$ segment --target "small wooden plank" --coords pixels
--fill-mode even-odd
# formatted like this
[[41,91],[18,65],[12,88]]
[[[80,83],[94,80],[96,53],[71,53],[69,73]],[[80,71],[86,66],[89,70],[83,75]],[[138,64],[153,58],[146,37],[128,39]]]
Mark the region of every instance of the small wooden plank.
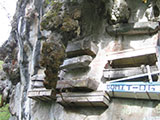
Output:
[[105,107],[108,106],[110,100],[107,99],[108,97],[107,93],[106,95],[105,92],[101,91],[101,94],[99,91],[99,93],[96,97],[96,95],[98,92],[93,93],[93,91],[90,95],[90,93],[77,93],[77,96],[76,93],[73,93],[73,96],[72,93],[68,94],[64,93],[61,94],[63,95],[57,95],[57,102],[64,106],[89,106],[94,107],[101,106]]
[[28,97],[34,99],[35,100],[39,99],[37,100],[48,101],[55,100],[56,98],[56,93],[52,90],[46,90],[48,89],[44,90],[45,89],[41,90],[30,90],[28,93]]
[[57,86],[56,89],[59,90],[65,91],[66,90],[77,91],[81,90],[82,91],[91,91],[96,90],[99,84],[98,82],[89,78],[87,78],[83,80],[61,80],[57,82]]
[[[102,96],[106,94],[104,91],[96,91],[92,92],[70,92],[62,93],[62,96],[65,97],[78,97],[85,96],[83,97],[96,96]],[[61,94],[56,95],[59,97],[60,95]]]
[[31,90],[36,91],[45,91],[50,89],[42,88],[36,88]]

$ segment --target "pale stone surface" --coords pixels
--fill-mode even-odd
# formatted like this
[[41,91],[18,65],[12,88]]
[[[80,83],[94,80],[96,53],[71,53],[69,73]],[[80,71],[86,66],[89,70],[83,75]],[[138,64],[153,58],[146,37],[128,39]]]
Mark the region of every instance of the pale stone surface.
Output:
[[79,107],[66,108],[64,109],[61,105],[53,103],[52,105],[46,103],[40,102],[36,102],[36,107],[33,107],[34,117],[35,120],[36,118],[42,120],[47,118],[52,120],[56,119],[57,120],[69,120],[73,119],[80,120],[95,120],[99,119],[100,120],[104,120],[104,118],[107,120],[117,120],[121,119],[126,120],[130,119],[139,120],[158,120],[159,118],[160,113],[159,112],[159,102],[157,101],[152,101],[154,102],[149,101],[139,100],[135,100],[117,99],[113,99],[112,102],[108,108],[94,108],[90,107],[84,108],[85,107],[77,108]]
[[21,98],[20,97],[21,91],[21,87],[19,82],[16,86],[16,87],[13,91],[12,96],[11,94],[10,107],[9,108],[12,115],[17,116],[19,115],[20,111],[20,106],[19,102]]
[[146,47],[152,47],[156,46],[158,38],[158,34],[155,34],[149,37],[148,35],[142,36],[141,35],[139,36],[137,35],[133,37],[134,36],[125,36],[124,39],[124,43],[123,41],[122,46],[124,46],[124,49],[133,49],[146,48],[144,47],[148,48]]
[[11,116],[9,120],[18,120],[17,117],[13,116],[14,117]]

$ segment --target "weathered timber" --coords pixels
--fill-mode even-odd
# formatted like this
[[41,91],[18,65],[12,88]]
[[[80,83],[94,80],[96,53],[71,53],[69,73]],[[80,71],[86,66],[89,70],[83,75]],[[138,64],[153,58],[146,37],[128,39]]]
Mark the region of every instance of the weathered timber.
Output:
[[73,91],[90,91],[97,90],[99,83],[96,81],[89,78],[87,78],[83,80],[61,80],[57,82],[57,86],[56,89],[62,91],[68,90]]
[[44,85],[43,84],[45,75],[41,74],[37,74],[31,77],[31,85],[33,89],[36,88],[44,88]]
[[109,105],[110,99],[106,93],[102,91],[94,91],[96,92],[82,93],[66,93],[58,94],[57,97],[57,102],[66,107],[75,106],[80,106],[83,107],[81,106],[85,107],[87,106],[94,107],[107,107]]
[[[155,71],[151,73],[138,74],[138,75],[131,76],[124,78],[122,78],[111,81],[109,82],[120,82],[125,81],[132,80],[140,78],[147,77],[150,75],[151,75],[151,76],[160,74],[160,71]],[[147,78],[146,79],[147,81]]]
[[30,90],[28,93],[28,97],[35,100],[47,101],[51,101],[56,99],[56,92],[50,89],[44,89],[46,88],[42,89],[44,88],[40,89]]
[[67,70],[72,69],[84,68],[89,67],[90,62],[92,61],[92,57],[87,55],[83,55],[83,56],[76,57],[64,60],[63,65],[60,66],[61,69],[69,69]]
[[142,92],[136,92],[138,93],[134,92],[136,93],[132,92],[108,92],[109,96],[115,98],[125,98],[136,99],[140,99],[155,100],[160,100],[160,93],[152,93],[144,92],[146,93]]
[[44,88],[43,81],[45,80],[36,80],[32,81],[31,85],[33,89],[36,88]]
[[158,28],[159,30],[158,26],[159,26],[158,22],[139,22],[135,23],[132,23],[120,24],[109,26],[106,27],[107,34],[108,32],[109,34],[114,36],[117,35],[130,35],[145,34],[152,34],[158,32]]
[[145,82],[118,82],[114,83],[110,83],[106,85],[106,91],[110,97],[126,98],[137,99],[141,99],[156,100],[160,100],[160,82],[151,82],[153,83]]
[[141,64],[148,65],[155,65],[156,61],[157,61],[156,52],[156,48],[154,47],[149,47],[147,48],[140,49],[132,50],[134,49],[130,50],[125,50],[116,52],[108,53],[107,54],[107,59],[108,61],[112,61],[112,67],[118,68],[129,67],[137,67],[143,65]]
[[66,49],[67,57],[74,57],[84,55],[89,55],[93,57],[96,56],[97,52],[98,52],[98,48],[97,45],[90,40],[81,40],[77,41],[73,42],[74,41],[69,42],[67,47]]
[[[121,78],[132,76],[140,74],[147,73],[147,69],[144,67],[145,68],[139,67],[129,67],[127,68],[115,68],[107,69],[103,70],[103,74],[104,78],[108,79],[106,80],[111,80]],[[151,72],[156,71],[159,69],[155,66],[151,66],[151,68],[150,66]]]

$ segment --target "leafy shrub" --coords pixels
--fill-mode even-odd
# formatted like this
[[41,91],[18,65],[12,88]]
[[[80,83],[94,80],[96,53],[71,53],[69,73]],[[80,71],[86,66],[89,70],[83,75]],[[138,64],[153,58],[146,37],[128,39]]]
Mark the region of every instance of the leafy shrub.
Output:
[[[8,110],[9,105],[8,104],[6,105],[1,108],[0,109],[0,120],[9,120],[10,116],[9,109]],[[0,95],[0,99],[1,101],[1,97]]]

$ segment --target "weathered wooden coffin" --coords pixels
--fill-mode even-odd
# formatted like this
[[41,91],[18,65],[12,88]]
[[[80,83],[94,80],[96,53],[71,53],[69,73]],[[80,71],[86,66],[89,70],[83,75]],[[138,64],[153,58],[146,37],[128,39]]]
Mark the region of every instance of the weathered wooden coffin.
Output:
[[44,88],[43,81],[45,80],[33,80],[31,85],[33,89],[34,88]]
[[154,47],[147,47],[149,48],[138,49],[134,50],[134,49],[119,51],[117,52],[107,53],[107,59],[108,61],[112,61],[112,67],[115,68],[133,67],[138,67],[142,65],[142,64],[147,65],[155,65],[157,60],[156,53],[156,48]]
[[66,93],[58,94],[57,97],[57,102],[66,107],[75,106],[79,106],[83,107],[81,106],[86,107],[86,106],[95,107],[107,107],[109,104],[110,99],[109,98],[107,94],[105,92],[101,91],[94,91],[96,92],[82,93],[84,92],[80,93],[76,93],[78,92],[72,93],[74,92],[70,93]]
[[83,68],[89,67],[90,62],[91,64],[92,58],[93,57],[86,55],[82,55],[84,56],[80,56],[72,58],[71,58],[64,60],[63,64],[59,67],[62,69],[66,69],[69,70]]
[[152,34],[158,32],[158,28],[159,30],[158,26],[159,26],[158,22],[139,22],[135,23],[130,23],[122,24],[107,26],[106,29],[107,33],[111,34],[109,35],[115,35],[113,36],[118,35],[131,35],[146,34]]
[[[97,90],[99,84],[100,83],[94,80],[95,79],[86,78],[85,79],[71,80],[59,80],[57,83],[57,85],[56,90],[61,91],[67,91],[65,90],[74,91],[85,91],[87,92]],[[44,78],[44,76],[42,75],[35,75],[37,76],[33,76],[31,79],[32,83],[32,89],[35,90],[45,90],[45,88],[43,84]]]
[[[104,78],[106,78],[108,80],[112,80],[116,79],[123,78],[136,75],[141,74],[147,73],[147,70],[145,66],[145,68],[141,67],[130,67],[126,68],[115,68],[107,69],[103,70],[103,74]],[[151,71],[151,72],[158,71],[158,68],[156,66],[152,66],[150,67]],[[145,75],[143,78],[145,79]],[[154,77],[155,79],[156,81],[156,77]]]
[[92,39],[91,41],[89,36],[88,39],[79,40],[77,41],[73,41],[69,42],[66,49],[67,57],[74,57],[84,55],[94,56],[92,57],[96,56],[97,52],[98,52],[98,48],[96,44],[92,42]]
[[56,95],[55,91],[54,91],[50,89],[40,88],[42,89],[36,89],[28,91],[28,97],[35,100],[40,101],[52,101],[56,99]]
[[123,78],[121,78],[114,80],[110,81],[110,83],[113,82],[111,83],[115,82],[113,83],[118,82],[132,81],[134,81],[139,80],[137,81],[142,80],[144,80],[144,78],[146,82],[147,81],[153,82],[153,80],[158,80],[158,74],[160,74],[160,71],[155,71],[153,72],[141,74],[136,75]]
[[57,82],[57,86],[56,89],[62,91],[68,90],[71,91],[92,91],[97,90],[99,83],[96,81],[89,78],[85,78],[87,79],[73,80],[60,80]]
[[113,97],[118,98],[124,98],[139,99],[156,100],[160,100],[160,82],[151,82],[153,83],[145,82],[147,83],[143,82],[118,82],[114,83],[110,83],[106,85],[106,90],[109,96],[115,98]]
[[33,89],[36,88],[44,88],[43,82],[44,80],[45,75],[41,74],[37,74],[31,77],[31,85]]

